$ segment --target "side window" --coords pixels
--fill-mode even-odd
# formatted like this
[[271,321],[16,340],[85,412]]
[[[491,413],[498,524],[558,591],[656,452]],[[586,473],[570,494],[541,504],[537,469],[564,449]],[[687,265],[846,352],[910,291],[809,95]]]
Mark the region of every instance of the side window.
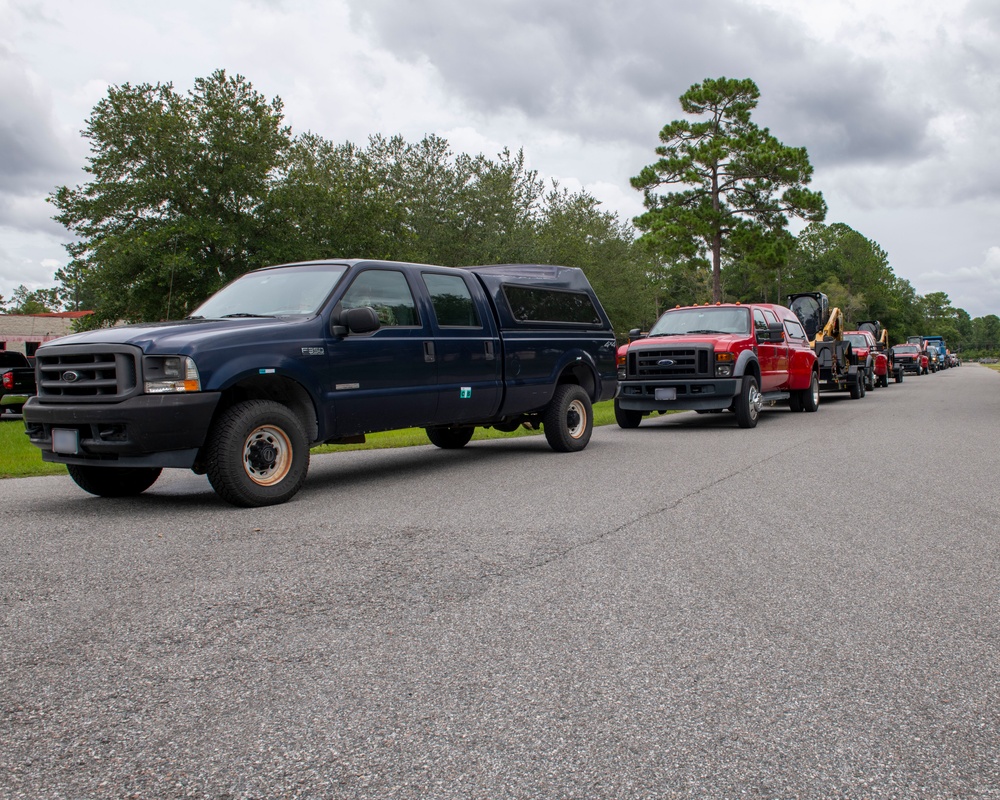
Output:
[[806,339],[805,330],[799,322],[788,319],[784,319],[784,323],[785,329],[789,337],[793,339]]
[[413,296],[404,274],[400,271],[371,269],[359,274],[341,300],[341,305],[345,309],[369,306],[374,309],[383,327],[392,326],[419,326],[420,322]]
[[753,311],[754,324],[755,332],[760,333],[767,333],[767,324],[763,312],[759,309],[755,308]]
[[481,328],[482,325],[466,282],[461,276],[424,273],[422,278],[430,295],[435,315],[440,327],[470,327]]

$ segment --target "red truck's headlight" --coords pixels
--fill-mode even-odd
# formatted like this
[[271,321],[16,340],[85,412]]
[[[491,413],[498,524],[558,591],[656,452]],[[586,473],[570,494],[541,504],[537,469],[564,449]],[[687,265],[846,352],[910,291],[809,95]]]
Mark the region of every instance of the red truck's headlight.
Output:
[[715,356],[715,377],[732,377],[735,363],[735,354],[731,352],[718,352]]

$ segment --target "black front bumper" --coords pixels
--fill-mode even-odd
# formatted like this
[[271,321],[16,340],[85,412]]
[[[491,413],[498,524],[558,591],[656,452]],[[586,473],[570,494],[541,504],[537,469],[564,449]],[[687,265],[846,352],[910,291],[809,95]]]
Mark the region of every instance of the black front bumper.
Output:
[[[622,409],[647,412],[656,411],[681,410],[722,410],[729,407],[742,390],[742,376],[733,378],[711,378],[680,381],[621,381],[617,400]],[[662,397],[657,399],[658,389],[667,391],[674,396],[669,399]]]
[[[22,410],[25,427],[31,443],[41,449],[43,460],[71,464],[191,467],[207,436],[214,412],[221,396],[218,392],[169,395],[141,395],[116,403],[41,403],[37,397],[30,398]],[[53,430],[59,432],[60,452],[53,451]]]

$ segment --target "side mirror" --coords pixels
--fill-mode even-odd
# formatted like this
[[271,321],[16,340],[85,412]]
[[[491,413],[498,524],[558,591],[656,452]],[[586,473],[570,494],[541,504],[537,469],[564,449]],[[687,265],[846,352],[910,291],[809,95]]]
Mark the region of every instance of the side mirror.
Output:
[[784,341],[784,330],[783,325],[779,322],[774,323],[768,323],[766,332],[762,330],[757,332],[757,342],[779,343]]
[[635,328],[628,331],[628,339],[630,343],[638,339],[643,338],[642,330],[638,328]]
[[344,336],[351,334],[363,334],[377,331],[381,326],[379,319],[373,308],[367,306],[343,310],[339,316],[339,323],[332,326],[333,335]]

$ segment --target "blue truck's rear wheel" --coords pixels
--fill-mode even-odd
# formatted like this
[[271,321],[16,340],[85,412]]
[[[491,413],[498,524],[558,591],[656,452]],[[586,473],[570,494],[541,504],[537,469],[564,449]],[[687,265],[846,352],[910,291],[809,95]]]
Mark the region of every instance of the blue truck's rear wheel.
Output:
[[547,441],[552,449],[559,452],[574,452],[582,450],[587,446],[593,430],[593,416],[590,398],[582,388],[575,384],[564,384],[557,387],[552,399],[543,414],[543,428]]
[[206,468],[210,484],[223,499],[237,506],[254,507],[284,503],[297,493],[305,479],[309,462],[308,443],[299,419],[286,407],[274,401],[253,400],[239,403],[223,411],[210,432]]
[[161,473],[161,467],[114,467],[68,464],[67,469],[70,476],[80,488],[94,495],[105,497],[129,497],[141,494],[155,482]]
[[464,447],[471,439],[474,432],[474,427],[429,427],[424,429],[430,442],[436,446],[443,449],[458,449]]

